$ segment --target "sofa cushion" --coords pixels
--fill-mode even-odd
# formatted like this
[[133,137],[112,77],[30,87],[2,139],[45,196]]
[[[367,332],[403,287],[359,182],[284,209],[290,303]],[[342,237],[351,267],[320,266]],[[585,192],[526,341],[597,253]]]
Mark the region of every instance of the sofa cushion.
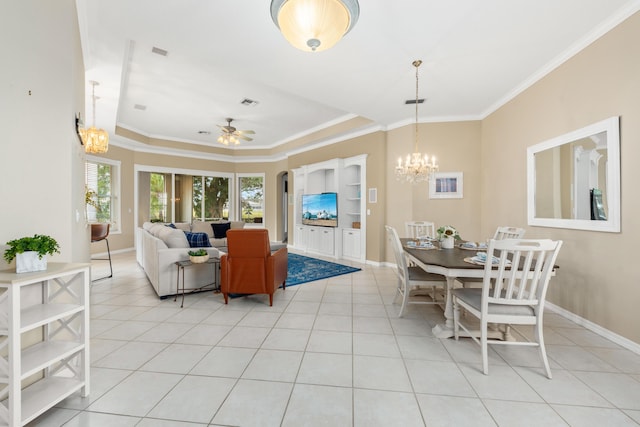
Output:
[[184,232],[186,238],[189,243],[189,247],[195,248],[202,247],[211,247],[211,243],[210,243],[208,234],[199,232]]
[[200,221],[195,221],[192,223],[192,227],[191,232],[204,233],[208,233],[206,234],[210,237],[208,238],[214,237],[213,230],[210,224],[212,223],[208,222]]
[[168,248],[190,248],[189,243],[183,231],[166,226],[159,230],[157,237],[165,243]]
[[212,222],[211,225],[215,239],[221,239],[226,237],[226,233],[231,227],[231,223],[227,222],[222,223],[218,223]]
[[151,223],[153,224],[149,227],[148,232],[155,237],[159,237],[159,234],[164,230],[168,228],[163,224],[157,223]]
[[177,222],[179,223],[174,223],[175,227],[183,231],[191,231],[191,224],[187,222]]

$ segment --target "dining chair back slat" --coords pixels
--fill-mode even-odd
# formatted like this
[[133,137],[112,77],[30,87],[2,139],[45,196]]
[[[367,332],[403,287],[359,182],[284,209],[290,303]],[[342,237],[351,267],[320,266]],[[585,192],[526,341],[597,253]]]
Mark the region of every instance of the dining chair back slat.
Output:
[[402,304],[399,312],[398,317],[403,317],[406,311],[408,304],[439,304],[442,302],[437,299],[436,288],[446,289],[446,278],[441,275],[427,272],[418,266],[410,265],[397,232],[393,227],[387,225],[385,228],[387,232],[388,241],[392,249],[396,262],[396,271],[398,278],[397,290],[394,302],[400,297],[402,297]]
[[415,239],[425,237],[435,238],[435,223],[428,221],[409,221],[405,223],[405,227],[406,237]]
[[[545,239],[505,239],[501,240],[491,239],[488,244],[487,255],[482,284],[482,288],[459,288],[452,291],[454,310],[454,334],[458,340],[460,327],[472,335],[460,319],[460,309],[480,319],[480,340],[475,339],[480,345],[482,350],[483,372],[488,375],[488,344],[502,344],[533,345],[538,346],[547,376],[551,379],[551,374],[545,348],[543,334],[543,317],[545,300],[548,287],[562,242]],[[514,324],[527,325],[534,325],[534,336],[535,342],[531,342],[522,334],[526,341],[502,341],[488,340],[488,333],[487,329],[489,324],[502,324],[509,328]]]

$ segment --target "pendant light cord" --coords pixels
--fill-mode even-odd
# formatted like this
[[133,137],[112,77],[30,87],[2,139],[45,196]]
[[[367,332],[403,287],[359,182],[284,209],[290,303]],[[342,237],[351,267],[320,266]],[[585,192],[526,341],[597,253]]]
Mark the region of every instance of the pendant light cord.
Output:
[[415,111],[415,147],[414,152],[418,154],[418,133],[419,135],[418,126],[418,114],[419,94],[418,87],[419,89],[419,84],[418,69],[423,62],[420,60],[416,60],[412,63],[416,69],[416,88]]

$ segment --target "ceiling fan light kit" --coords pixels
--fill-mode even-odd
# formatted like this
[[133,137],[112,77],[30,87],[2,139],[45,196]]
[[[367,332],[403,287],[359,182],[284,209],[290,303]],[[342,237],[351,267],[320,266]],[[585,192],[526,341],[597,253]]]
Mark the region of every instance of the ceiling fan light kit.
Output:
[[255,134],[254,130],[239,130],[232,126],[231,123],[234,120],[231,118],[226,118],[227,124],[226,126],[217,125],[221,128],[222,133],[216,141],[224,145],[238,145],[241,139],[247,141],[252,141],[253,139],[245,135],[248,134]]
[[271,15],[274,22],[289,43],[300,50],[318,52],[331,48],[346,34],[353,28],[359,18],[359,5],[357,0],[271,0]]

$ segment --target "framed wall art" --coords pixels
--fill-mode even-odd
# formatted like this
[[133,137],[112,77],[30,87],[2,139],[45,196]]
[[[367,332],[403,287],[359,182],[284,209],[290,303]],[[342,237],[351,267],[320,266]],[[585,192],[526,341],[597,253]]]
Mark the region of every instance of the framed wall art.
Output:
[[463,172],[435,172],[432,178],[429,182],[429,199],[463,198]]

